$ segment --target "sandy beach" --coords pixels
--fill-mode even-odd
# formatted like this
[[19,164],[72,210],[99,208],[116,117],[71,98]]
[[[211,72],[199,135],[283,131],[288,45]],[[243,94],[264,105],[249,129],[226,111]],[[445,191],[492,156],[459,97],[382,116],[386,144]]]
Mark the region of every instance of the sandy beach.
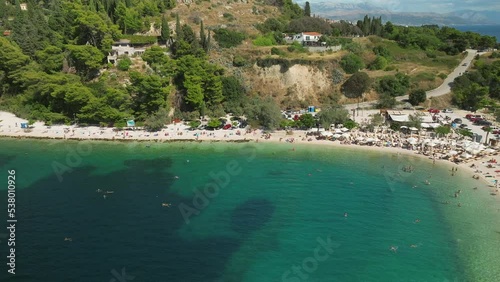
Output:
[[[190,130],[188,126],[181,123],[169,125],[160,132],[151,133],[143,130],[125,130],[117,131],[112,128],[86,127],[79,127],[62,125],[46,126],[41,122],[36,122],[28,129],[21,128],[21,123],[26,123],[27,121],[7,112],[0,112],[0,137],[50,139],[87,140],[117,141],[174,142],[190,141],[199,142],[247,142],[258,143],[265,142],[299,144],[307,144],[317,146],[334,146],[367,150],[375,150],[395,154],[403,154],[423,157],[435,162],[445,163],[450,166],[450,172],[453,167],[461,171],[465,171],[473,177],[487,184],[492,195],[498,194],[498,190],[495,186],[495,181],[500,179],[500,167],[497,163],[498,154],[496,150],[489,148],[481,153],[473,156],[457,164],[451,161],[456,156],[445,156],[444,151],[445,145],[439,154],[427,151],[428,139],[414,137],[417,141],[416,145],[403,144],[408,141],[408,136],[403,137],[399,135],[383,133],[367,133],[356,130],[343,133],[346,138],[340,138],[336,141],[324,140],[319,140],[314,136],[308,136],[307,131],[299,130],[294,130],[292,134],[282,130],[273,132],[269,134],[259,130],[232,129],[226,130]],[[365,111],[360,120],[367,119],[370,114],[375,111]],[[370,139],[377,142],[365,142]],[[439,144],[439,140],[431,140],[435,142]]]

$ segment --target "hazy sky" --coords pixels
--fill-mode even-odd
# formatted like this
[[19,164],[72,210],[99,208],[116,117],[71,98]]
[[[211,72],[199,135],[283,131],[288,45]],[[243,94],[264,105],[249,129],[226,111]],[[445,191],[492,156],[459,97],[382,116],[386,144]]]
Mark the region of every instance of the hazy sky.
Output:
[[[436,12],[441,13],[464,9],[479,10],[500,11],[500,0],[307,0],[311,3],[317,2],[340,3],[368,3],[385,8],[391,11],[404,12]],[[305,2],[306,0],[299,0],[296,2]]]

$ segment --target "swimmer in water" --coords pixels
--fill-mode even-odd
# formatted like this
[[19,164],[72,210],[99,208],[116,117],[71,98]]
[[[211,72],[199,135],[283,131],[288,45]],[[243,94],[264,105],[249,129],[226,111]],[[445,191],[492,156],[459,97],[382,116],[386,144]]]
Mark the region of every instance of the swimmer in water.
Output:
[[391,246],[390,248],[390,252],[391,251],[395,253],[397,252],[398,247],[396,246]]
[[175,179],[179,179],[179,177],[178,176],[174,176]]
[[344,217],[348,217],[348,213],[346,211],[344,214]]
[[420,219],[417,219],[413,222],[415,223],[419,223],[420,221]]
[[431,185],[430,184],[429,180],[425,180],[425,184],[427,185]]
[[410,245],[411,248],[417,248],[418,246],[414,244]]

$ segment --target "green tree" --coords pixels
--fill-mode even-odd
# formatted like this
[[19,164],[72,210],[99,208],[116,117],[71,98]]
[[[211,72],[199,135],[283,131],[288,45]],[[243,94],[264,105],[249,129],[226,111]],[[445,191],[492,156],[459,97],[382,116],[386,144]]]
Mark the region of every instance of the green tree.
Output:
[[222,48],[228,48],[235,47],[241,44],[244,39],[247,38],[245,34],[237,31],[229,30],[224,28],[221,28],[214,30],[215,36],[214,34],[214,38],[219,44]]
[[443,137],[447,135],[451,132],[451,130],[450,126],[446,125],[442,126],[440,126],[435,129],[435,133],[439,136]]
[[176,37],[176,41],[180,41],[184,40],[184,37],[182,31],[182,27],[180,23],[180,20],[179,15],[177,12],[176,17],[175,31]]
[[91,45],[69,45],[65,47],[69,52],[68,57],[70,65],[75,67],[80,76],[85,79],[91,79],[97,75],[99,69],[102,65],[104,57],[103,53],[95,47]]
[[169,92],[168,81],[155,74],[146,75],[136,72],[130,72],[131,84],[127,87],[133,98],[133,109],[140,118],[145,118],[146,115],[150,115],[156,112],[160,109],[166,107],[166,102]]
[[416,89],[412,91],[411,91],[409,95],[409,102],[413,105],[415,106],[423,102],[427,99],[425,90],[421,89]]
[[341,58],[340,64],[342,68],[346,73],[351,74],[352,74],[358,71],[363,68],[364,68],[364,65],[362,59],[358,56],[354,54],[349,54]]
[[304,114],[299,117],[299,122],[302,128],[308,129],[311,128],[316,125],[316,121],[312,115],[310,114]]
[[396,103],[396,101],[395,97],[389,94],[383,93],[380,96],[378,103],[378,107],[381,108],[386,108],[390,109],[394,107]]
[[109,51],[114,40],[118,39],[120,32],[108,22],[101,17],[101,15],[92,12],[88,10],[77,10],[75,15],[76,17],[73,21],[73,34],[77,44],[82,45],[89,44],[97,48],[106,52]]
[[162,16],[161,27],[161,32],[160,37],[163,42],[168,42],[170,39],[170,30],[168,22],[165,16],[165,15]]
[[386,68],[388,63],[388,62],[386,58],[381,56],[377,56],[375,60],[370,64],[370,70],[382,70]]
[[222,122],[217,118],[210,118],[209,122],[207,123],[207,127],[214,129],[219,128],[222,124]]
[[61,71],[63,66],[64,55],[62,49],[58,47],[54,46],[49,46],[44,49],[36,52],[36,59],[37,61],[45,72],[50,73]]
[[486,135],[484,143],[487,145],[488,143],[488,138],[491,131],[492,133],[492,128],[488,126],[484,127],[482,127],[482,129],[485,133],[486,131]]
[[482,86],[480,84],[473,82],[459,89],[452,87],[453,94],[452,98],[454,103],[463,109],[472,110],[477,110],[481,104],[488,94],[488,87]]
[[307,17],[310,17],[311,15],[311,11],[310,4],[307,0],[305,3],[304,11],[304,15]]
[[128,56],[123,56],[125,57],[120,58],[119,62],[118,60],[117,68],[122,71],[128,71],[131,65],[132,65],[132,61],[131,60]]
[[200,45],[202,49],[206,52],[208,52],[207,37],[205,34],[204,25],[202,20],[200,23]]
[[367,73],[363,72],[356,72],[342,85],[341,90],[344,95],[349,98],[361,98],[364,92],[365,92],[369,89],[371,82],[371,81]]
[[12,43],[7,39],[3,37],[0,37],[0,96],[6,93],[12,82],[12,78],[11,74],[17,71],[23,67],[28,65],[30,61],[30,58],[22,53],[21,49],[16,45]]
[[165,124],[169,123],[170,120],[168,115],[168,111],[165,107],[161,107],[144,121],[144,127],[146,130],[150,132],[154,132],[159,131],[165,127]]
[[332,124],[342,124],[346,122],[349,118],[349,114],[348,110],[341,106],[335,105],[331,106],[328,106],[323,108],[317,115],[319,122],[323,128],[330,128],[331,123]]
[[152,47],[145,50],[141,57],[145,61],[151,66],[155,64],[163,64],[168,62],[169,60],[167,55],[165,49],[162,48],[158,46],[152,46]]
[[377,92],[380,94],[388,94],[394,97],[399,96],[405,95],[410,85],[409,77],[406,74],[398,73],[394,76],[387,76],[380,79],[376,87]]
[[246,105],[245,109],[245,113],[250,123],[251,122],[257,123],[266,129],[273,129],[278,128],[282,117],[280,108],[272,98],[269,97],[265,99],[256,98]]

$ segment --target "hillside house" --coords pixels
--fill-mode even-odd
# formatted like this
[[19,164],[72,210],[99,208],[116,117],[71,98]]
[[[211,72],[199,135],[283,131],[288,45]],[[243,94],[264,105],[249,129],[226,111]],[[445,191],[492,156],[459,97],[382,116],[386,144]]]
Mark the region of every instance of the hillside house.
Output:
[[108,55],[107,57],[108,63],[116,64],[118,57],[122,56],[126,56],[141,55],[145,52],[145,48],[143,47],[137,48],[130,44],[130,40],[125,39],[121,39],[119,42],[115,42],[112,46],[112,50]]
[[20,3],[20,9],[23,11],[27,11],[28,7],[27,9],[27,3]]
[[298,34],[297,34],[292,37],[292,40],[300,43],[305,46],[319,46],[321,45],[320,38],[323,35],[317,32],[303,32]]

